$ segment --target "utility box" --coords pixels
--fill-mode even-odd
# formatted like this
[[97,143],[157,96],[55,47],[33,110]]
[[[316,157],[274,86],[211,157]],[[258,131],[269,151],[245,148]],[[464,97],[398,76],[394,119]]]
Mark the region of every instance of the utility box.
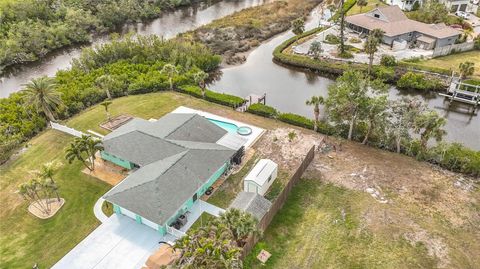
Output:
[[268,189],[276,178],[278,171],[278,164],[269,159],[261,159],[248,174],[244,179],[244,192],[253,192],[263,196],[268,190]]

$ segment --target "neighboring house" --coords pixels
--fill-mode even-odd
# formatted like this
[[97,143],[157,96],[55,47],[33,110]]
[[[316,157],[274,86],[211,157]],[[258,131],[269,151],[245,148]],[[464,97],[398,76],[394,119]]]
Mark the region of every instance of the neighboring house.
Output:
[[468,7],[469,7],[469,0],[439,0],[439,2],[444,4],[450,12],[454,13],[458,11],[462,11],[466,12]]
[[171,113],[154,122],[136,118],[103,137],[103,143],[104,149],[101,153],[102,158],[128,169],[133,169],[125,179],[104,195],[105,199],[113,204],[116,213],[128,216],[159,231],[163,235],[170,229],[170,225],[176,222],[179,217],[187,212],[193,205],[217,179],[227,171],[232,163],[240,163],[243,155],[245,139],[230,133],[201,116],[197,114],[179,114]]
[[264,195],[277,177],[278,169],[278,165],[274,162],[268,159],[261,159],[248,174],[244,179],[244,191],[257,193],[261,195]]
[[272,204],[269,200],[266,199],[262,196],[256,193],[250,192],[240,192],[236,197],[229,207],[230,208],[234,208],[242,210],[251,214],[258,220],[260,221],[263,217],[269,210]]
[[354,15],[346,17],[347,27],[357,32],[367,34],[374,29],[380,29],[384,31],[383,42],[393,47],[394,42],[407,42],[424,49],[432,49],[454,44],[461,32],[442,23],[438,24],[427,24],[409,19],[407,17],[398,6],[387,6],[374,9],[366,13]]

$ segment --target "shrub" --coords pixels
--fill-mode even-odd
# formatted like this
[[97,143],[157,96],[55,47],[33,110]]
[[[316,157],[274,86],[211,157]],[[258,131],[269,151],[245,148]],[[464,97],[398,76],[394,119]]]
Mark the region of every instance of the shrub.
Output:
[[297,126],[309,129],[313,129],[314,125],[314,121],[303,116],[291,113],[280,113],[282,114],[278,115],[277,119],[283,122],[291,124]]
[[469,149],[458,143],[440,143],[429,151],[427,160],[431,162],[439,165],[449,170],[464,173],[469,174],[473,176],[480,176],[480,151],[476,151]]
[[390,67],[398,65],[397,64],[397,62],[394,56],[384,54],[384,55],[381,56],[381,59],[380,64],[384,66]]
[[221,93],[214,92],[209,90],[206,90],[205,99],[208,101],[227,106],[235,108],[243,104],[244,103],[244,99],[240,97],[232,95]]
[[393,82],[395,79],[395,71],[393,67],[377,66],[375,66],[373,70],[374,70],[374,73],[375,77],[387,82]]
[[341,58],[348,59],[353,58],[353,54],[349,51],[347,50],[345,52],[341,53],[340,53],[337,55]]
[[[479,50],[480,50],[480,35],[478,36],[474,39],[474,49]],[[480,11],[480,8],[479,9]]]
[[361,41],[359,38],[353,37],[349,39],[349,42],[352,43],[360,43]]
[[189,95],[199,98],[202,98],[202,95],[201,88],[197,86],[187,85],[185,86],[184,86],[177,88],[177,91],[188,94]]
[[248,107],[247,112],[265,117],[272,118],[276,117],[276,116],[278,113],[276,109],[270,106],[265,105],[260,103],[256,103],[258,104],[253,104]]
[[339,44],[340,42],[340,38],[332,34],[328,34],[325,38],[324,42],[328,44]]
[[397,85],[399,88],[408,89],[415,89],[425,91],[434,90],[438,90],[442,88],[442,84],[439,80],[435,79],[430,79],[426,78],[424,74],[417,73],[411,72],[407,72],[397,81]]

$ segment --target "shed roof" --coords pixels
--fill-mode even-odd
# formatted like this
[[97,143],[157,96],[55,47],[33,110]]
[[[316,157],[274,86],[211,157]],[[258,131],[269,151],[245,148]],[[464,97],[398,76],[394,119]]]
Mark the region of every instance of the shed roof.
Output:
[[252,214],[257,220],[261,220],[266,213],[268,212],[272,204],[269,200],[266,199],[262,196],[256,193],[252,192],[247,192],[241,191],[236,197],[229,207],[230,208],[236,208]]
[[273,172],[273,171],[277,169],[278,165],[276,163],[269,159],[262,159],[257,162],[257,163],[244,179],[246,181],[252,181],[259,185],[259,186],[263,186]]

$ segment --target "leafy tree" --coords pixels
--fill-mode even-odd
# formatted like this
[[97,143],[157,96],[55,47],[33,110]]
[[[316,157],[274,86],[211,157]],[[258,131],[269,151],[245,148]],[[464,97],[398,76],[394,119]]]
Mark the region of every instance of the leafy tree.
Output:
[[[84,166],[91,171],[94,171],[95,167],[96,152],[103,150],[103,146],[101,144],[101,140],[94,138],[91,136],[84,135],[79,138],[75,138],[73,142],[71,143],[69,148],[67,149],[65,158],[71,163],[75,160],[81,161]],[[90,160],[87,163],[86,159]]]
[[362,13],[362,8],[368,5],[368,1],[366,0],[357,0],[356,4],[360,7],[360,13]]
[[305,22],[303,18],[297,18],[291,22],[292,32],[297,36],[301,34],[305,31]]
[[209,77],[208,73],[207,73],[203,71],[198,71],[198,72],[194,74],[194,82],[198,84],[202,91],[202,97],[205,98],[206,88],[205,80]]
[[183,237],[176,241],[174,247],[176,250],[180,250],[180,256],[175,262],[175,268],[199,268],[203,269],[214,268],[221,268],[234,269],[243,267],[240,257],[240,251],[233,239],[231,231],[224,224],[217,224],[198,228],[198,229],[189,231],[186,236]]
[[354,70],[350,70],[345,72],[342,76],[337,79],[335,83],[330,86],[328,90],[328,97],[325,101],[330,120],[338,124],[346,123],[349,125],[348,138],[350,140],[352,139],[354,128],[358,120],[361,120],[367,113],[370,97],[371,96],[376,94],[380,90],[379,86],[383,84],[378,82],[370,83],[363,73]]
[[435,138],[437,142],[441,141],[446,132],[443,128],[446,123],[445,118],[441,117],[436,111],[427,109],[417,117],[413,120],[413,128],[416,133],[420,134],[420,144],[424,153],[427,149],[427,143],[431,138]]
[[102,75],[95,80],[95,85],[102,90],[104,90],[106,94],[108,99],[112,99],[111,92],[115,87],[115,81],[112,77],[111,75]]
[[448,10],[444,4],[438,1],[432,0],[427,0],[429,1],[424,1],[422,5],[420,6],[418,10],[414,11],[408,13],[409,18],[415,20],[429,24],[436,23],[447,22],[449,14]]
[[55,115],[58,109],[63,105],[60,93],[55,89],[56,85],[52,78],[44,76],[36,79],[33,79],[28,83],[24,85],[26,87],[21,91],[26,95],[24,95],[27,105],[32,105],[39,112],[43,112],[47,117],[51,121],[55,121]]
[[317,131],[318,127],[319,117],[320,113],[320,109],[319,107],[320,105],[325,103],[325,101],[323,97],[321,96],[312,96],[311,99],[310,99],[306,101],[306,105],[315,107],[314,108],[314,119],[315,117],[314,126],[314,131]]
[[366,144],[369,138],[373,131],[377,128],[385,125],[387,118],[387,114],[388,102],[386,93],[381,95],[369,97],[367,106],[365,114],[365,120],[367,124],[367,128],[362,144]]
[[107,101],[103,101],[103,102],[99,104],[104,107],[106,113],[107,119],[109,122],[111,119],[110,114],[108,109],[109,107],[113,102],[111,101],[105,100]]
[[161,72],[161,73],[165,74],[168,78],[169,83],[170,87],[170,90],[173,90],[173,79],[179,72],[176,66],[175,66],[171,64],[165,64],[162,69]]
[[21,197],[41,212],[46,215],[50,214],[51,210],[51,206],[48,200],[50,198],[51,190],[51,185],[40,181],[36,178],[32,178],[28,182],[20,184],[17,191]]
[[407,98],[405,97],[398,100],[394,101],[390,104],[391,111],[389,117],[389,128],[393,135],[395,143],[397,153],[401,153],[402,140],[406,140],[410,139],[410,134],[413,130],[413,124],[415,120],[420,114],[423,110],[424,105],[420,100],[413,98]]
[[473,74],[475,70],[475,63],[468,61],[467,61],[459,64],[459,68],[461,77],[463,79],[467,78],[469,76],[473,75]]
[[312,42],[309,48],[309,52],[308,53],[313,56],[314,59],[319,59],[323,51],[322,47],[321,42],[317,41],[313,41],[315,42]]
[[378,51],[378,47],[381,43],[381,39],[384,33],[383,30],[379,29],[373,29],[369,34],[365,43],[364,44],[364,49],[365,51],[369,56],[368,74],[370,75],[371,73],[374,57],[375,53]]
[[221,214],[217,221],[221,224],[228,228],[232,234],[233,239],[236,243],[238,247],[243,247],[246,239],[250,236],[256,235],[260,233],[259,229],[257,227],[257,220],[251,214],[241,210],[232,208]]

